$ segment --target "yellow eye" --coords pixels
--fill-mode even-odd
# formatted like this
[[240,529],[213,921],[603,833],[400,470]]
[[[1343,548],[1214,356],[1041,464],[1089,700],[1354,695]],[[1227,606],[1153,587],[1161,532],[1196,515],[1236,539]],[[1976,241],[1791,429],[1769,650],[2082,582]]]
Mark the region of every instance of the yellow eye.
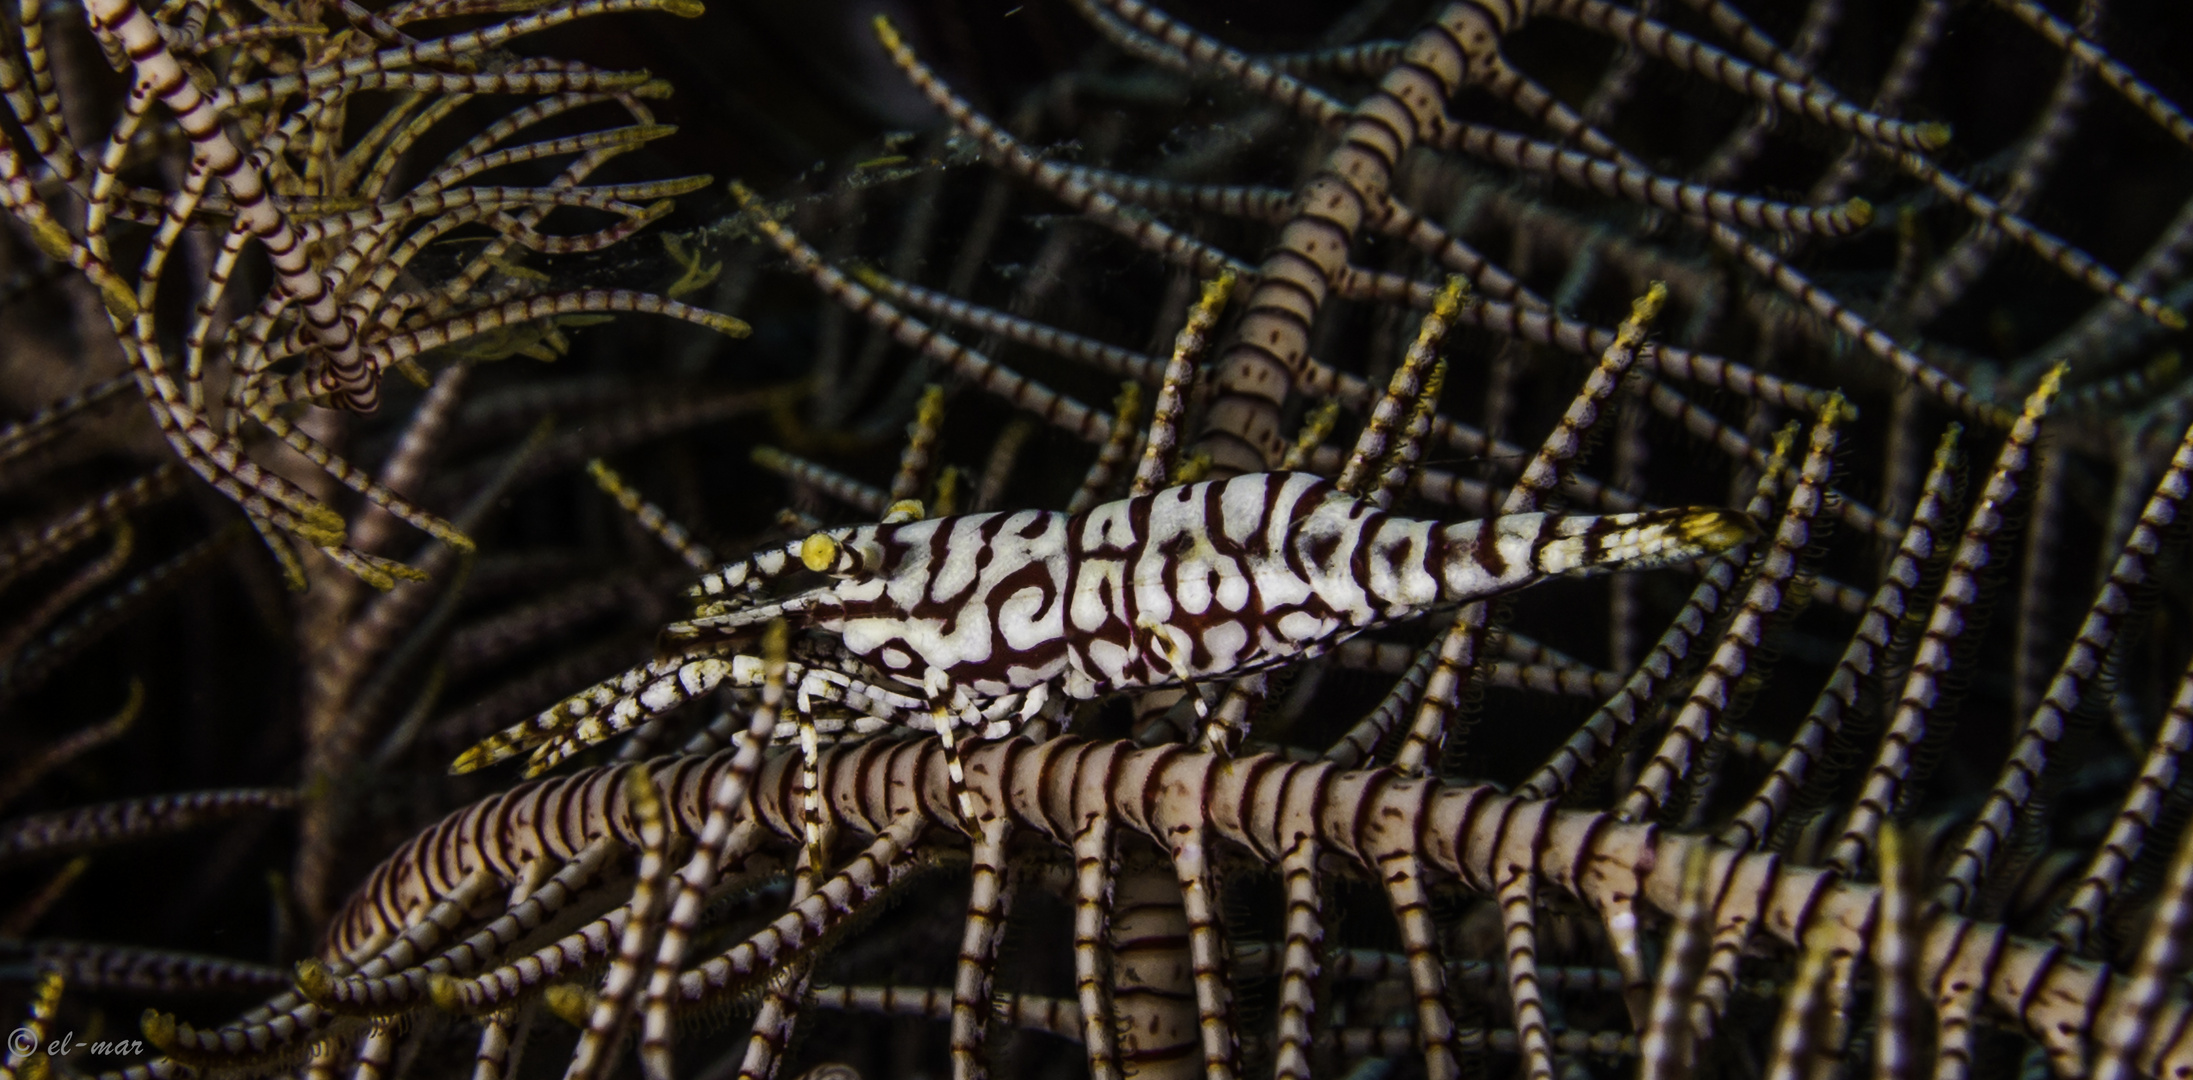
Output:
[[839,551],[839,543],[826,534],[818,533],[806,538],[801,547],[801,560],[808,569],[819,572],[827,571],[834,565]]

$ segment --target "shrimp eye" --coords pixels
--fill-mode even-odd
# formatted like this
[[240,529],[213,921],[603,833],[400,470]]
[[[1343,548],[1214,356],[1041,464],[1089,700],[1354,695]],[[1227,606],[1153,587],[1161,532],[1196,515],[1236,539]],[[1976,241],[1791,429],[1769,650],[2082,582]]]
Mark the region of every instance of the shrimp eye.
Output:
[[810,570],[821,572],[829,570],[836,561],[839,550],[839,543],[826,534],[818,533],[810,536],[802,543],[800,554],[803,564]]

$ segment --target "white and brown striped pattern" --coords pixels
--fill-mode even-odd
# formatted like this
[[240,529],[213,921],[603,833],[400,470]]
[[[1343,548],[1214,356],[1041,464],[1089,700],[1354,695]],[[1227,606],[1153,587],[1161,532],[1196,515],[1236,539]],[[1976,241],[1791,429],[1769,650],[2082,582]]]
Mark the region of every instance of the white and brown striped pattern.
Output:
[[[1201,828],[1206,842],[1236,845],[1269,860],[1295,850],[1321,854],[1326,867],[1364,876],[1413,857],[1430,873],[1489,891],[1519,858],[1541,894],[1556,890],[1586,898],[1620,896],[1694,925],[1692,958],[1663,969],[1670,982],[1654,1057],[1664,1066],[1678,1060],[1713,925],[1733,933],[1729,915],[1741,909],[1757,932],[1818,947],[1827,988],[1812,999],[1830,1010],[1846,1007],[1855,968],[1872,962],[1881,902],[1880,890],[1784,860],[1714,848],[1708,840],[1513,798],[1484,786],[1401,781],[1389,771],[1354,772],[1267,755],[1225,760],[1176,746],[1148,749],[1057,738],[1041,745],[1015,740],[972,748],[965,777],[977,798],[1031,838],[1063,844],[1084,831],[1088,815],[1118,808],[1121,835],[1158,840]],[[679,977],[678,1001],[697,1004],[803,958],[807,948],[911,868],[908,847],[926,824],[956,822],[940,749],[930,740],[864,743],[825,752],[820,775],[834,822],[876,838],[869,851],[768,927]],[[638,840],[618,787],[619,769],[601,769],[494,797],[432,829],[380,870],[340,922],[360,942],[386,942],[424,908],[447,913],[466,884],[446,876],[467,865],[510,878],[529,873],[525,851],[553,852],[585,837]],[[1951,1027],[1983,1000],[2063,1049],[2055,1025],[2075,1031],[2093,1002],[2124,987],[2096,963],[1952,914],[1922,912],[1914,978],[1942,1001],[1945,1050],[1964,1046]],[[556,944],[441,994],[463,1009],[498,1008],[514,992],[556,980],[564,970],[606,958],[624,921],[622,909]],[[691,836],[732,753],[705,760],[666,760],[652,766],[675,835]],[[779,754],[757,776],[749,820],[781,850],[798,844],[797,755]],[[317,1012],[260,1030],[258,1054],[305,1037],[326,1020]],[[1138,879],[1111,874],[1099,848],[1076,844],[1084,854],[1082,895]],[[192,1040],[212,1057],[233,1036],[226,1062],[253,1054],[245,1028]],[[1192,973],[1176,940],[1164,949],[1181,966],[1178,1001],[1194,1004]],[[2164,1000],[2155,1020],[2174,1029],[2185,1020],[2185,1002]],[[1193,1073],[1203,1065],[1190,1019],[1183,1061]],[[1147,879],[1177,887],[1180,867],[1158,865]],[[1192,933],[1185,908],[1173,907],[1172,937]],[[2166,1071],[2193,1050],[2191,1043],[2163,1050]],[[1555,1034],[1554,1053],[1584,1052],[1571,1035]],[[1827,1030],[1815,1047],[1840,1048],[1844,1035]],[[1466,1042],[1484,1036],[1482,1029],[1456,1029]],[[1493,1037],[1494,1049],[1514,1049],[1518,1041]]]
[[[2136,599],[2152,577],[2152,561],[2161,548],[2165,532],[2176,522],[2193,487],[2193,429],[2189,429],[2101,584],[2073,642],[2060,663],[2037,707],[2027,716],[1965,842],[1945,876],[1942,899],[1956,911],[1978,893],[1994,861],[2009,841],[2015,822],[2028,812],[2052,748],[2064,736],[2083,697],[2092,692],[2123,623],[2133,617]],[[2082,898],[2088,905],[2097,899],[2089,889]],[[2090,918],[2092,909],[2084,905],[2074,910]]]
[[[950,734],[957,723],[988,739],[1011,733],[1013,709],[1022,721],[1059,708],[1052,691],[1074,700],[1245,675],[1317,655],[1364,630],[1419,616],[1435,604],[1474,601],[1552,576],[1665,566],[1712,554],[1742,541],[1754,527],[1747,516],[1696,508],[1596,517],[1526,514],[1447,525],[1393,516],[1341,493],[1319,477],[1287,472],[1184,485],[1070,514],[1029,510],[827,530],[706,574],[692,592],[704,601],[698,617],[666,628],[677,651],[608,680],[468,749],[451,767],[464,773],[531,749],[533,773],[722,684],[759,685],[761,661],[734,653],[751,626],[781,617],[837,635],[855,665],[846,671],[814,666],[794,673],[803,715],[812,696],[843,700],[879,719]],[[828,573],[837,582],[766,603],[754,591],[797,566]],[[918,688],[928,707],[889,687],[892,682]]]
[[[710,639],[780,614],[838,634],[853,653],[886,673],[920,685],[960,688],[975,698],[996,698],[1054,684],[1072,698],[1238,674],[1314,655],[1363,630],[1416,616],[1435,604],[1492,596],[1549,576],[1668,565],[1716,552],[1749,532],[1746,518],[1718,511],[1682,510],[1590,518],[1535,514],[1445,525],[1388,515],[1337,492],[1321,478],[1303,474],[1259,474],[1188,485],[1100,506],[1080,515],[1024,511],[828,530],[802,544],[839,583],[766,604],[735,600],[667,631],[673,640]],[[701,592],[716,595],[747,586],[761,563],[788,568],[789,548],[704,578]],[[1181,663],[1172,664],[1154,634],[1166,636]]]
[[1841,836],[1830,853],[1828,863],[1848,875],[1863,869],[1877,829],[1894,811],[1914,763],[1917,746],[1925,738],[1930,715],[1939,700],[1942,681],[1952,668],[1955,644],[1968,630],[1968,614],[1979,595],[1980,575],[1986,567],[2039,433],[2041,422],[2060,383],[2062,368],[2057,368],[2030,397],[2000,451],[1986,485],[1971,512],[1899,694],[1890,722]]

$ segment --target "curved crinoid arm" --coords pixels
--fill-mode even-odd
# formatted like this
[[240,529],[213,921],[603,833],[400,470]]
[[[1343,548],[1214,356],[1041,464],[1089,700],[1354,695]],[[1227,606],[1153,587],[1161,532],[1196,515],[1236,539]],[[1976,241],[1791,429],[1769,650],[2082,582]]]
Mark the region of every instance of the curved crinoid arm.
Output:
[[[1061,738],[1037,745],[1016,739],[968,748],[965,788],[1025,850],[1073,850],[1077,902],[1099,917],[1128,869],[1114,865],[1105,836],[1164,852],[1157,876],[1203,887],[1211,852],[1240,852],[1268,865],[1283,863],[1310,889],[1287,888],[1286,1002],[1277,1032],[1291,1062],[1313,1044],[1301,1022],[1318,995],[1314,932],[1297,914],[1315,915],[1317,878],[1342,875],[1382,881],[1404,928],[1402,953],[1369,958],[1345,949],[1323,957],[1333,981],[1404,978],[1419,995],[1419,1049],[1443,1062],[1448,1038],[1467,1050],[1483,1044],[1476,1029],[1443,1024],[1437,988],[1499,984],[1491,965],[1453,962],[1453,940],[1433,933],[1418,884],[1444,881],[1469,894],[1504,896],[1509,950],[1532,945],[1564,895],[1586,902],[1582,919],[1628,919],[1626,935],[1665,935],[1669,917],[1688,925],[1689,949],[1660,941],[1687,962],[1662,968],[1659,999],[1632,1018],[1648,1043],[1705,1037],[1738,974],[1763,951],[1836,958],[1806,967],[1796,986],[1826,985],[1813,999],[1840,1032],[1813,1030],[1812,1050],[1833,1053],[1858,1019],[1847,994],[1853,973],[1873,968],[1907,994],[1878,1004],[1896,1053],[1931,1005],[1948,1044],[1983,1002],[2061,1062],[2073,1061],[2099,1033],[2100,1003],[2131,994],[2130,979],[1994,924],[1915,906],[1908,876],[1881,889],[1764,853],[1738,853],[1702,836],[1501,794],[1489,786],[1418,780],[1268,755],[1238,756]],[[580,858],[582,843],[640,845],[646,827],[666,829],[672,844],[703,833],[709,817],[736,833],[725,877],[765,851],[794,851],[803,830],[799,756],[779,751],[765,761],[730,820],[708,799],[740,755],[729,750],[705,759],[666,759],[648,766],[664,812],[657,827],[635,814],[622,767],[596,769],[489,798],[428,830],[377,871],[341,917],[329,953],[357,957],[368,977],[442,965],[429,950],[461,925],[507,922],[476,907],[489,881]],[[933,739],[853,744],[823,752],[816,769],[825,815],[867,849],[816,888],[794,892],[789,908],[678,976],[668,999],[694,1006],[770,984],[856,929],[892,887],[943,845],[965,847],[944,752]],[[606,960],[631,919],[629,903],[552,945],[532,950],[501,933],[475,934],[464,948],[476,978],[427,981],[437,998],[475,1014]],[[1218,923],[1191,897],[1188,928],[1198,935],[1195,993],[1205,1062],[1231,1063],[1231,1044],[1263,1038],[1226,1007]],[[157,1024],[156,1043],[213,1061],[268,1054],[327,1021],[293,1002],[269,1007],[292,1016],[287,1036],[256,1020],[234,1027],[234,1040]],[[1518,1009],[1517,1033],[1501,1043],[1541,1062],[1567,1045],[1544,1013]],[[1569,976],[1527,957],[1505,969],[1512,988],[1580,989]],[[2152,1075],[2172,1076],[2193,1054],[2193,1040],[2145,1045],[2136,1062]],[[2141,1002],[2155,1032],[2181,1031],[2189,1004],[2178,994]],[[1237,976],[1269,975],[1271,951],[1233,947]],[[954,998],[963,1035],[985,997],[964,988]],[[1602,993],[1631,977],[1593,969],[1585,981]],[[1112,1075],[1112,1048],[1091,1044],[1092,1065]],[[1122,1011],[1099,993],[1082,994],[1085,1009]],[[1077,960],[1077,979],[1100,974]],[[1892,856],[1884,872],[1910,869]]]

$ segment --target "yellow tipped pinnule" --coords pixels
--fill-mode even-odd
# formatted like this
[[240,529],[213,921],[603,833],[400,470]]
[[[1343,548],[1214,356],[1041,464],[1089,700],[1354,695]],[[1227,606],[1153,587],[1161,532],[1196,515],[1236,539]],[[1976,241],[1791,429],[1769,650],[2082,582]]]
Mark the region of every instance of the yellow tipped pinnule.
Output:
[[1818,406],[1819,421],[1835,426],[1858,418],[1858,411],[1840,391],[1828,391]]
[[1629,321],[1645,326],[1653,322],[1664,308],[1668,295],[1668,289],[1664,281],[1655,280],[1651,282],[1646,293],[1633,301]]
[[1844,203],[1843,210],[1854,226],[1862,228],[1870,224],[1874,218],[1875,211],[1870,201],[1860,197],[1852,197]]
[[661,794],[645,765],[633,764],[625,769],[622,779],[624,792],[630,811],[637,822],[660,822],[665,813]]
[[903,48],[903,39],[895,27],[885,15],[879,13],[873,17],[872,24],[874,33],[887,50],[895,51]]
[[698,0],[660,0],[659,10],[680,18],[697,18],[705,13],[705,5]]
[[2163,307],[2155,315],[2156,321],[2168,329],[2175,330],[2182,330],[2187,328],[2188,324],[2184,315],[2175,308]]
[[140,1028],[147,1041],[164,1053],[172,1053],[178,1042],[178,1023],[173,1015],[148,1008],[141,1016]]
[[449,769],[449,775],[462,775],[495,764],[516,754],[522,747],[506,732],[492,734],[461,753],[452,763]]
[[662,99],[671,96],[674,91],[674,85],[663,79],[649,77],[630,90],[633,95],[647,99]]
[[922,520],[925,510],[922,502],[917,499],[903,499],[890,504],[882,518],[882,524],[897,524]]
[[1200,300],[1200,306],[1216,309],[1224,303],[1238,280],[1238,274],[1231,268],[1227,268],[1204,283]]
[[1709,553],[1718,553],[1759,536],[1762,530],[1758,523],[1746,513],[1721,509],[1697,510],[1685,515],[1677,524],[1678,531],[1685,540],[1704,549]]
[[2028,412],[2043,412],[2060,390],[2062,382],[2070,366],[2068,361],[2059,361],[2044,374],[2029,400]]
[[659,186],[667,196],[677,196],[705,189],[714,183],[713,175],[704,173],[663,181]]
[[1140,412],[1143,391],[1140,384],[1135,382],[1124,382],[1120,392],[1114,399],[1115,415],[1124,418],[1131,418]]
[[315,528],[334,530],[339,532],[346,529],[346,522],[340,514],[323,504],[313,502],[307,504],[300,512],[305,523]]
[[1939,122],[1930,122],[1917,125],[1917,136],[1919,141],[1926,150],[1938,150],[1950,141],[1952,132],[1950,125]]
[[827,571],[835,564],[839,551],[839,544],[834,538],[822,533],[817,533],[806,538],[801,545],[800,554],[802,562],[809,570],[820,572]]
[[728,337],[737,338],[745,338],[751,334],[751,325],[735,317],[701,309],[693,309],[695,313],[695,321],[709,329]]
[[543,992],[543,1001],[553,1015],[576,1027],[585,1028],[593,1007],[595,994],[575,984],[560,983],[549,987]]
[[456,1013],[462,1011],[462,1001],[455,978],[445,973],[436,972],[428,976],[427,990],[430,1001],[438,1008],[446,1012]]
[[607,133],[609,142],[613,145],[634,145],[666,137],[675,133],[677,129],[676,125],[654,123],[633,125],[619,130]]
[[1453,274],[1447,278],[1434,302],[1433,310],[1438,319],[1444,323],[1451,323],[1458,317],[1460,305],[1467,291],[1467,280],[1462,274]]
[[324,962],[314,957],[299,961],[295,966],[295,983],[300,993],[308,1000],[324,1006],[332,999],[336,980],[334,974]]

